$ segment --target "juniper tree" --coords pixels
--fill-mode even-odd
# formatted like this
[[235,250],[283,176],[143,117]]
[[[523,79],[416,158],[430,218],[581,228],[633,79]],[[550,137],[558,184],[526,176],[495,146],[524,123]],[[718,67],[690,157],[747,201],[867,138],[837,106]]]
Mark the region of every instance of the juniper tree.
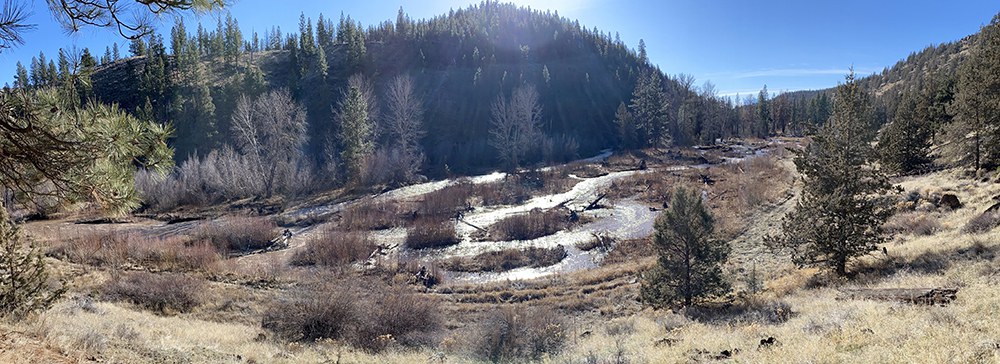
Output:
[[677,303],[689,306],[697,299],[727,293],[730,287],[723,275],[720,265],[727,259],[730,249],[729,244],[714,237],[714,219],[703,203],[702,199],[696,192],[680,187],[674,190],[670,203],[670,207],[662,212],[655,223],[654,245],[658,254],[657,265],[644,274],[640,294],[644,302],[657,308]]
[[871,143],[874,136],[872,125],[874,109],[871,97],[856,81],[853,72],[846,76],[846,82],[837,87],[832,116],[794,162],[804,181],[803,192],[795,210],[784,219],[780,235],[768,237],[767,241],[777,247],[789,250],[795,262],[802,265],[816,265],[826,267],[843,276],[847,274],[847,263],[853,259],[874,251],[888,239],[882,229],[882,224],[893,213],[888,195],[891,189],[887,176],[874,164],[876,155]]

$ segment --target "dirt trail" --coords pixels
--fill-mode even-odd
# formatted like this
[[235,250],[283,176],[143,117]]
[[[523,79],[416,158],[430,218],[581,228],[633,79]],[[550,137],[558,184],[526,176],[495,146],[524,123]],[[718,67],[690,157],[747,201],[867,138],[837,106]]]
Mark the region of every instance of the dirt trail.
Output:
[[790,259],[774,254],[764,243],[765,236],[777,234],[780,230],[783,218],[794,209],[801,193],[801,183],[797,181],[789,189],[785,199],[769,209],[759,212],[748,218],[750,222],[748,227],[730,243],[732,249],[728,263],[733,270],[745,272],[755,268],[759,272],[774,272],[791,264]]

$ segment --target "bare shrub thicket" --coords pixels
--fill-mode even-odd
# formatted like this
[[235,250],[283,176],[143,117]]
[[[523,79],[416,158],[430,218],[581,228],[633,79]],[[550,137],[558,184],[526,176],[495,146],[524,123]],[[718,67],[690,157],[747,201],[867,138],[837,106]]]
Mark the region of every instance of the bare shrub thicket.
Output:
[[216,248],[208,243],[192,242],[178,237],[160,238],[152,237],[137,233],[117,231],[102,231],[85,234],[79,237],[54,243],[50,248],[47,255],[72,262],[94,266],[119,267],[126,265],[134,265],[161,270],[204,270],[220,260],[220,255]]
[[903,212],[892,216],[884,225],[884,229],[890,233],[906,233],[921,236],[932,235],[942,230],[943,226],[938,219],[925,212]]
[[523,267],[547,267],[558,263],[568,256],[564,246],[560,245],[552,248],[546,248],[530,247],[526,249],[508,249],[483,253],[470,258],[454,258],[446,261],[442,264],[442,268],[453,271],[472,272],[501,272]]
[[208,242],[220,252],[227,255],[233,255],[266,248],[271,245],[271,241],[279,235],[275,222],[269,219],[261,217],[227,217],[201,226],[195,233],[195,241]]
[[291,265],[317,265],[335,267],[353,263],[367,258],[375,249],[375,243],[370,238],[367,232],[350,232],[338,231],[331,228],[323,231],[320,236],[309,241],[304,249],[297,250],[290,260]]
[[177,273],[157,273],[141,272],[130,272],[114,278],[105,284],[102,289],[103,294],[106,299],[118,301],[125,301],[156,312],[164,314],[187,312],[202,303],[200,293],[206,285],[204,281]]
[[553,234],[566,228],[570,223],[566,214],[562,211],[553,209],[546,211],[536,209],[524,214],[514,215],[503,219],[495,223],[490,230],[489,238],[496,241],[517,240],[529,240]]
[[[168,211],[180,206],[202,206],[264,194],[266,184],[263,175],[256,172],[255,163],[251,157],[240,154],[230,147],[224,147],[219,150],[214,150],[202,158],[191,156],[172,173],[167,175],[160,175],[154,172],[140,171],[136,174],[136,187],[145,202],[147,208],[153,211]],[[274,177],[272,184],[276,191],[290,195],[305,194],[316,190],[324,183],[316,180],[313,167],[307,160],[301,159],[285,165],[286,172]]]
[[469,336],[471,341],[470,346],[475,356],[482,360],[498,363],[522,362],[541,359],[544,354],[554,355],[561,351],[564,347],[568,332],[565,322],[558,312],[547,308],[531,308],[516,306],[493,311],[487,315]]
[[184,205],[201,206],[238,198],[271,196],[276,193],[290,195],[312,192],[320,185],[314,172],[315,168],[302,154],[301,150],[306,140],[304,107],[294,101],[287,90],[270,91],[255,100],[244,97],[239,99],[232,117],[232,130],[236,149],[226,146],[203,157],[191,156],[168,176],[161,176],[147,172],[137,173],[136,186],[148,207],[162,212]]
[[530,199],[531,195],[530,189],[522,184],[516,179],[508,177],[501,181],[474,185],[474,195],[480,198],[484,206],[513,205],[522,203]]
[[394,345],[411,346],[426,345],[432,343],[435,333],[442,325],[436,302],[400,288],[384,287],[359,288],[348,285],[329,283],[311,289],[291,292],[270,306],[264,313],[262,327],[285,341],[309,342],[324,338],[345,341],[358,348],[371,352],[378,352]]
[[461,181],[446,187],[426,194],[417,207],[417,211],[424,216],[433,216],[443,218],[450,218],[455,216],[459,212],[469,209],[469,199],[475,194],[477,185],[471,183],[466,181]]
[[449,220],[445,220],[430,218],[422,218],[415,221],[408,227],[405,245],[411,249],[439,248],[458,244],[460,240],[457,235],[454,223]]
[[379,201],[365,200],[347,207],[341,214],[341,218],[339,224],[340,229],[346,231],[379,230],[402,226],[405,213],[402,207],[396,201]]

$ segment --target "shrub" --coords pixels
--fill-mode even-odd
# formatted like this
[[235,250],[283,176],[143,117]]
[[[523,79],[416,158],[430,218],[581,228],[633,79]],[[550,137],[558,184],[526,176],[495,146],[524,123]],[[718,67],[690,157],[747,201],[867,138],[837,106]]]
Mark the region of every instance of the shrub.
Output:
[[569,218],[561,211],[553,209],[546,211],[535,209],[526,214],[513,215],[496,222],[490,229],[489,239],[498,241],[517,240],[529,240],[553,234],[569,226]]
[[278,236],[277,226],[272,220],[261,217],[234,217],[218,220],[201,226],[195,235],[197,240],[208,242],[223,254],[233,255],[266,248],[271,245],[271,240]]
[[970,220],[962,230],[966,233],[984,233],[989,231],[1000,225],[1000,212],[994,211],[987,211]]
[[511,205],[519,204],[524,202],[531,198],[530,190],[525,186],[515,177],[508,177],[500,181],[474,185],[474,195],[480,197],[484,206]]
[[0,260],[0,317],[18,319],[29,313],[47,309],[63,294],[64,288],[54,289],[49,285],[49,273],[41,253],[33,246],[24,244],[18,228],[9,220],[5,207],[0,206]]
[[475,355],[481,359],[496,363],[521,362],[540,359],[544,354],[556,354],[562,349],[565,343],[567,332],[564,321],[555,310],[541,308],[526,308],[518,306],[495,311],[487,316],[477,328],[476,332],[471,335],[473,341],[471,345]]
[[188,312],[193,308],[201,304],[199,293],[204,287],[203,281],[177,273],[165,273],[155,274],[147,272],[131,272],[115,278],[105,284],[102,290],[105,297],[111,300],[130,302],[141,307],[165,314],[176,312]]
[[345,341],[358,348],[371,352],[379,352],[394,344],[409,346],[429,344],[432,334],[442,326],[435,301],[425,299],[409,291],[384,287],[377,287],[367,290],[327,284],[316,289],[296,291],[275,303],[265,311],[262,323],[263,328],[288,341],[308,342],[325,338]]
[[119,267],[127,263],[163,270],[194,270],[205,269],[219,261],[219,254],[215,247],[205,242],[192,242],[178,237],[160,238],[146,236],[142,234],[109,230],[85,234],[78,238],[56,243],[50,248],[47,255],[81,264],[96,266]]
[[483,253],[471,258],[454,258],[445,262],[443,268],[454,271],[471,272],[500,272],[528,266],[536,268],[554,265],[566,258],[567,254],[564,246],[560,245],[552,248],[544,248],[530,247],[524,250],[514,249],[508,249]]
[[433,219],[426,218],[415,221],[408,229],[405,244],[409,249],[441,248],[457,244],[461,241],[457,235],[454,224],[449,221],[437,221]]
[[475,185],[466,181],[463,181],[426,194],[418,207],[418,211],[424,215],[442,218],[449,218],[454,217],[457,212],[467,210],[469,206],[468,200],[475,190]]
[[284,297],[265,310],[262,320],[262,327],[284,340],[291,341],[308,342],[323,338],[338,339],[345,337],[350,325],[358,319],[359,312],[355,305],[356,295],[343,288],[335,288],[331,285],[314,291],[302,289]]
[[372,230],[381,230],[396,227],[401,225],[403,220],[402,217],[403,213],[401,208],[396,202],[377,202],[370,200],[366,200],[347,207],[341,214],[340,228],[347,231]]
[[431,344],[432,334],[441,328],[441,319],[436,301],[419,296],[402,288],[390,288],[382,290],[369,299],[360,302],[362,312],[360,321],[356,323],[350,339],[354,346],[373,352],[380,352],[394,342],[405,346],[414,346]]
[[941,230],[943,227],[939,221],[926,213],[916,212],[907,212],[894,215],[885,223],[884,228],[887,232],[894,233],[905,233],[924,236],[933,234]]
[[617,242],[601,262],[602,265],[633,262],[639,258],[654,256],[655,250],[651,238],[642,238],[638,239],[630,239]]
[[319,236],[309,241],[305,248],[296,251],[289,262],[294,265],[308,265],[339,266],[353,263],[367,258],[375,248],[375,244],[369,237],[368,232],[345,232],[328,229]]

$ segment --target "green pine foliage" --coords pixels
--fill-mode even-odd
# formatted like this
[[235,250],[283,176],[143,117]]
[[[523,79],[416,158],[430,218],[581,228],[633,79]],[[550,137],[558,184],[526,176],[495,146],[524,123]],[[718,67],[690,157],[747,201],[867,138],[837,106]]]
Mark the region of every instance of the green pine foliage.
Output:
[[836,100],[831,117],[809,144],[806,150],[795,158],[795,165],[803,176],[804,188],[795,211],[789,214],[783,222],[781,235],[767,239],[777,247],[790,250],[794,261],[803,265],[815,265],[828,268],[842,276],[847,274],[847,265],[853,259],[877,250],[888,239],[881,226],[893,212],[889,193],[892,189],[887,177],[876,165],[876,154],[871,144],[874,134],[873,122],[875,114],[872,97],[864,91],[851,73],[837,89]]
[[643,303],[656,307],[664,307],[676,304],[691,305],[697,300],[709,297],[722,295],[730,291],[730,286],[723,274],[721,264],[727,259],[730,249],[728,243],[714,237],[714,220],[698,193],[681,187],[674,190],[670,203],[670,207],[662,212],[655,224],[654,242],[658,255],[658,264],[644,274],[640,294]]
[[374,151],[374,123],[368,112],[370,100],[366,99],[361,89],[356,86],[352,86],[346,91],[346,95],[336,113],[336,122],[340,126],[343,148],[340,153],[340,158],[349,177],[353,180],[357,180],[361,178],[365,161]]
[[931,161],[930,150],[933,133],[932,125],[928,119],[927,108],[922,106],[915,95],[908,93],[904,98],[893,118],[883,129],[878,139],[878,151],[881,164],[888,170],[898,173],[906,173],[919,170],[927,166]]

